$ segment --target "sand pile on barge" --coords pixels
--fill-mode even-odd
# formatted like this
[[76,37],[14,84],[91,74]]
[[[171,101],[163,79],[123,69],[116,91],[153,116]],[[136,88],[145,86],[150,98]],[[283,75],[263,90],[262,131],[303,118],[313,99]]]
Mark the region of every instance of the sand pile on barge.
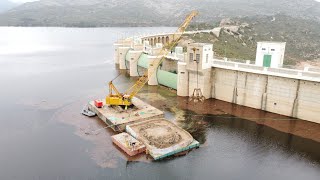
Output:
[[193,139],[193,137],[186,131],[177,126],[171,122],[167,120],[163,119],[159,119],[157,120],[150,120],[138,123],[133,124],[126,127],[126,131],[134,137],[143,143],[144,143],[148,151],[153,158],[157,160],[174,154],[194,148],[199,146],[199,143]]

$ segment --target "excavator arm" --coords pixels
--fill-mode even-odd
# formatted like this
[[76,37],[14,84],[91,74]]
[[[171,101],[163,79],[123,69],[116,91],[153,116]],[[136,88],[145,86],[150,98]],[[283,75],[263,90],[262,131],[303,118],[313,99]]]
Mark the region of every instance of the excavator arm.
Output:
[[[109,84],[109,96],[106,97],[106,104],[111,105],[122,105],[127,106],[132,104],[131,100],[141,89],[148,81],[150,76],[156,72],[158,67],[162,62],[165,58],[166,54],[167,56],[170,50],[174,48],[179,41],[183,33],[186,29],[190,23],[193,18],[198,15],[198,11],[192,11],[187,17],[174,34],[172,42],[169,43],[169,45],[168,49],[164,48],[162,48],[162,49],[157,57],[157,59],[161,59],[158,61],[154,61],[144,73],[136,82],[136,83],[132,86],[123,94],[120,93],[112,83],[112,80]],[[117,94],[113,94],[113,91],[117,92],[115,93]]]
[[[123,96],[121,94],[116,88],[113,84],[111,80],[109,83],[109,96],[113,95],[118,95],[119,97]],[[116,94],[113,93],[113,91],[116,93]]]

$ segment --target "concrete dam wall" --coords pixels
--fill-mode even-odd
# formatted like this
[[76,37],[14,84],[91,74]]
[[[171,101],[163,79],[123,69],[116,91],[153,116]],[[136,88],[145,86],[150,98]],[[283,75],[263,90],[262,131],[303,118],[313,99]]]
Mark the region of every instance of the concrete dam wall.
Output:
[[[208,44],[196,43],[187,48],[187,52],[177,51],[168,54],[156,73],[149,77],[148,85],[163,85],[177,90],[177,96],[190,96],[195,88],[200,88],[205,98],[213,98],[232,103],[266,111],[310,121],[316,123],[320,123],[320,71],[312,68],[303,70],[295,70],[280,68],[271,68],[258,66],[246,63],[233,62],[214,59],[212,49],[212,45]],[[147,71],[151,62],[159,60],[158,54],[162,47],[157,44],[150,45],[148,41],[149,37],[142,37],[140,43],[133,46],[135,40],[124,40],[120,43],[115,43],[115,63],[119,64],[120,69],[129,69],[130,76],[141,76],[143,71]],[[199,51],[199,56],[195,57],[190,57],[191,49]],[[152,36],[153,39],[160,39],[155,36]]]
[[214,68],[212,71],[211,92],[211,97],[221,100],[245,106],[263,110],[275,113],[307,120],[320,123],[320,83],[317,83],[303,80],[259,74],[218,68]]
[[[202,90],[202,92],[206,98],[213,98],[240,105],[288,116],[306,120],[318,123],[320,123],[320,74],[316,73],[295,71],[296,70],[274,69],[259,67],[238,63],[227,62],[229,65],[234,63],[234,68],[224,65],[213,65],[211,68],[198,71],[198,85]],[[178,89],[183,93],[177,93],[183,96],[191,95],[192,91],[197,85],[195,72],[185,67],[185,72],[182,67],[179,73],[184,72],[183,76],[179,82]],[[215,60],[212,63],[224,63],[223,61]],[[187,64],[183,65],[187,67]]]

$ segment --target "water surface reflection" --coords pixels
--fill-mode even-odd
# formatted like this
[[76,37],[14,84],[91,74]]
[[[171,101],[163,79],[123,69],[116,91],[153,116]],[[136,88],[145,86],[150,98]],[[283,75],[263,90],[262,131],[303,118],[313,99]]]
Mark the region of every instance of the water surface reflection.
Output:
[[[97,136],[86,135],[87,131],[100,129],[106,126],[97,118],[89,118],[81,116],[79,112],[87,101],[98,98],[103,98],[107,93],[107,82],[115,77],[119,73],[113,65],[113,49],[112,45],[117,38],[119,32],[132,34],[144,32],[158,32],[164,29],[171,31],[176,28],[109,28],[87,29],[61,28],[0,28],[0,34],[14,34],[0,39],[0,49],[11,48],[5,47],[15,34],[16,44],[26,44],[24,36],[37,37],[32,39],[36,47],[46,47],[43,49],[14,52],[0,54],[0,99],[1,116],[0,121],[0,179],[245,179],[319,179],[320,175],[319,149],[320,135],[320,125],[299,120],[280,120],[289,118],[216,100],[209,100],[197,105],[187,102],[187,98],[177,97],[175,92],[166,88],[157,86],[145,86],[139,94],[141,98],[165,112],[166,117],[186,129],[198,140],[202,143],[201,147],[182,157],[172,158],[157,162],[151,162],[144,156],[129,158],[110,142],[110,135],[115,133],[107,129],[103,130]],[[120,90],[124,90],[133,83],[134,78],[123,75],[115,82]]]

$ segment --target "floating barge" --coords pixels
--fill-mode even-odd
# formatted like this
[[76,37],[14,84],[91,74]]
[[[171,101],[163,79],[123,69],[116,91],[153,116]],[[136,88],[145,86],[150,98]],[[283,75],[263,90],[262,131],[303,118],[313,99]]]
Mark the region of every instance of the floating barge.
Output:
[[147,120],[157,118],[162,118],[164,117],[164,113],[158,109],[144,102],[137,98],[132,98],[132,102],[134,106],[133,108],[128,108],[128,110],[125,110],[118,106],[119,107],[112,107],[105,105],[105,101],[101,100],[103,103],[103,107],[99,108],[95,106],[95,101],[93,101],[89,102],[88,106],[91,111],[97,114],[98,117],[102,120],[115,131],[117,132],[121,132],[125,131],[125,129],[126,125],[127,125]]
[[111,136],[112,142],[122,149],[124,151],[130,156],[133,156],[141,153],[145,151],[146,149],[145,145],[130,135],[124,132],[119,134]]
[[179,127],[173,123],[165,119],[158,119],[156,120],[151,120],[133,124],[126,126],[126,131],[135,138],[144,143],[147,149],[148,154],[152,156],[154,160],[158,160],[173,155],[199,147],[199,142],[193,139],[193,137],[186,131]]
[[[103,100],[103,106],[97,107],[95,101],[91,101],[88,106],[90,110],[97,114],[100,119],[102,120],[111,128],[116,132],[120,131],[122,132],[126,131],[128,133],[121,133],[111,137],[114,144],[115,144],[129,155],[132,156],[144,152],[151,155],[154,160],[159,160],[174,155],[184,154],[193,149],[199,147],[200,144],[186,131],[168,120],[164,119],[164,113],[156,108],[144,102],[137,98],[133,98],[132,100],[134,107],[125,110],[120,107],[111,107],[106,105]],[[131,146],[133,142],[134,146]]]

